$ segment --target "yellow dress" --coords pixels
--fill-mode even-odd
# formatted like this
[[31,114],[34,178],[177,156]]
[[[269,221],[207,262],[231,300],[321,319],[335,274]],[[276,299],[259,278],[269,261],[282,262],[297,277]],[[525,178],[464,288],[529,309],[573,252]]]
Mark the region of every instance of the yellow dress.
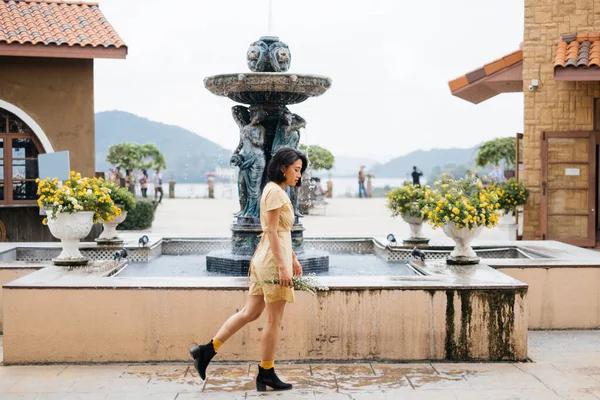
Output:
[[279,268],[270,247],[270,243],[268,235],[267,211],[276,209],[280,209],[279,221],[277,232],[281,246],[281,250],[285,266],[292,276],[292,257],[293,253],[291,235],[291,231],[294,221],[294,210],[288,195],[280,186],[273,182],[270,182],[264,187],[260,203],[260,220],[263,233],[250,264],[249,274],[251,283],[249,295],[263,295],[266,303],[284,300],[291,303],[295,301],[293,288],[282,287],[278,285],[272,284],[253,283],[259,281],[279,279]]

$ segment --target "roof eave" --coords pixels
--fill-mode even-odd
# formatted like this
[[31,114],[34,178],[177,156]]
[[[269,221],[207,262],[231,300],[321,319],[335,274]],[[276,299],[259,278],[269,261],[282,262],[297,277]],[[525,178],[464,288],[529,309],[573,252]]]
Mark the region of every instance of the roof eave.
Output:
[[522,74],[523,50],[519,49],[499,59],[493,61],[448,83],[451,93],[456,96],[476,104],[495,96],[500,93],[513,92],[523,92]]
[[585,68],[565,67],[555,67],[554,72],[554,81],[600,81],[600,68],[595,67]]
[[523,92],[523,80],[522,78],[523,64],[521,60],[520,62],[498,71],[489,76],[484,77],[458,89],[452,91],[452,95],[458,97],[475,104],[478,104],[495,96],[501,93],[512,93]]
[[42,44],[14,44],[0,43],[0,56],[13,56],[30,57],[53,58],[66,58],[89,59],[99,58],[116,59],[125,59],[127,55],[128,50],[126,46],[116,47],[113,46],[109,47],[76,46],[56,45],[52,44],[48,45]]

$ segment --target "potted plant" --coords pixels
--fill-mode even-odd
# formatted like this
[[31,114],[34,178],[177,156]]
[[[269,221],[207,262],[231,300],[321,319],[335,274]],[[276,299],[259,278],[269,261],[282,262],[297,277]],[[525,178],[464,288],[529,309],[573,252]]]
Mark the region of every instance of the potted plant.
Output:
[[498,193],[499,209],[504,211],[506,214],[515,212],[518,207],[526,204],[529,197],[529,190],[520,182],[515,179],[511,179],[503,182],[497,186],[496,189]]
[[456,244],[448,259],[448,264],[460,265],[477,264],[480,260],[469,244],[485,227],[490,228],[494,227],[498,221],[497,211],[499,207],[497,191],[484,189],[481,183],[473,179],[464,179],[458,180],[444,179],[434,183],[438,195],[427,197],[421,214],[428,219],[429,223],[434,229],[441,227],[446,235],[452,239]]
[[515,176],[516,146],[516,139],[513,137],[506,137],[502,138],[498,138],[484,143],[479,149],[476,159],[476,165],[480,167],[485,167],[489,165],[499,166],[502,160],[504,160],[506,167],[504,173],[505,178],[509,179]]
[[79,250],[79,241],[88,235],[94,223],[110,221],[121,214],[121,210],[115,205],[110,196],[109,188],[105,186],[103,178],[84,178],[78,173],[72,170],[68,180],[60,184],[57,178],[52,179],[36,180],[38,184],[38,206],[45,210],[47,217],[43,219],[43,224],[47,225],[54,236],[62,241],[62,250],[59,256],[53,260],[55,265],[74,266],[87,264],[88,259],[82,256]]
[[404,244],[426,244],[430,241],[422,233],[422,228],[423,222],[427,220],[427,216],[422,216],[422,207],[424,206],[426,197],[430,197],[434,195],[429,187],[425,188],[416,186],[409,182],[404,182],[403,186],[394,189],[388,193],[388,200],[386,204],[390,210],[393,217],[400,215],[404,221],[408,223],[410,228],[410,237],[404,240]]
[[508,218],[513,218],[517,208],[526,204],[529,197],[529,190],[524,186],[522,182],[519,182],[515,179],[511,179],[494,186],[498,194],[499,210]]
[[117,226],[125,220],[129,211],[133,210],[136,206],[136,202],[132,194],[126,188],[122,188],[111,182],[106,182],[105,180],[104,184],[109,190],[110,197],[114,203],[121,211],[120,215],[109,221],[107,220],[103,222],[103,230],[100,236],[96,240],[99,245],[119,245],[123,243],[123,240],[117,235]]

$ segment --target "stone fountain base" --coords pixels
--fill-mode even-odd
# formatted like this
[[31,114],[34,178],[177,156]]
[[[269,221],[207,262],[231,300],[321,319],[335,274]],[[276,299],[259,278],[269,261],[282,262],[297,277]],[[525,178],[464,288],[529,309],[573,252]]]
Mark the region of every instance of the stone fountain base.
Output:
[[[248,276],[249,272],[249,267],[252,256],[233,254],[231,250],[220,250],[211,252],[206,258],[207,268],[208,271],[221,273],[230,276]],[[298,256],[299,261],[302,266],[304,274],[322,272],[327,272],[329,269],[329,258],[328,253],[317,251],[308,251],[303,254]]]
[[[212,251],[206,255],[206,260],[207,270],[210,272],[217,272],[232,276],[248,276],[250,261],[260,240],[259,235],[263,232],[259,224],[245,222],[242,218],[238,218],[237,222],[231,226],[232,236],[231,249],[224,249]],[[329,269],[329,257],[327,252],[319,251],[305,251],[303,245],[303,234],[304,228],[300,223],[296,223],[292,229],[292,245],[302,267],[304,273],[313,273],[327,272]]]

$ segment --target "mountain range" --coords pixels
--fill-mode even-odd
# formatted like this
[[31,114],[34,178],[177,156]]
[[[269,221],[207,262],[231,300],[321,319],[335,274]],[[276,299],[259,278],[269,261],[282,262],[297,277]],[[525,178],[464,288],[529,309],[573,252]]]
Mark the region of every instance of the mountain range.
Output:
[[141,144],[152,143],[156,144],[165,157],[167,168],[162,175],[167,179],[174,179],[179,182],[206,182],[206,173],[215,171],[216,167],[228,167],[232,150],[226,149],[215,143],[181,127],[160,123],[129,113],[121,111],[107,111],[96,114],[95,122],[96,170],[107,172],[112,166],[105,161],[110,146],[125,142],[131,142]]
[[427,177],[435,167],[442,167],[454,164],[466,164],[474,168],[478,145],[470,148],[454,148],[444,149],[418,150],[396,158],[382,164],[376,164],[369,169],[379,177],[403,177],[408,178],[415,165]]
[[[206,173],[215,171],[217,167],[228,168],[232,151],[179,126],[163,124],[124,111],[107,111],[98,113],[95,120],[96,170],[108,172],[111,167],[105,160],[110,146],[125,142],[132,142],[141,144],[150,143],[156,144],[165,157],[167,168],[164,174],[164,178],[184,182],[195,183],[206,182]],[[368,159],[356,157],[336,156],[334,168],[330,171],[332,176],[341,177],[355,177],[361,164],[365,165],[368,172],[375,173],[376,177],[408,178],[413,166],[417,166],[427,176],[434,168],[452,164],[474,164],[477,147],[462,149],[455,148],[446,149],[418,150],[383,163]]]

